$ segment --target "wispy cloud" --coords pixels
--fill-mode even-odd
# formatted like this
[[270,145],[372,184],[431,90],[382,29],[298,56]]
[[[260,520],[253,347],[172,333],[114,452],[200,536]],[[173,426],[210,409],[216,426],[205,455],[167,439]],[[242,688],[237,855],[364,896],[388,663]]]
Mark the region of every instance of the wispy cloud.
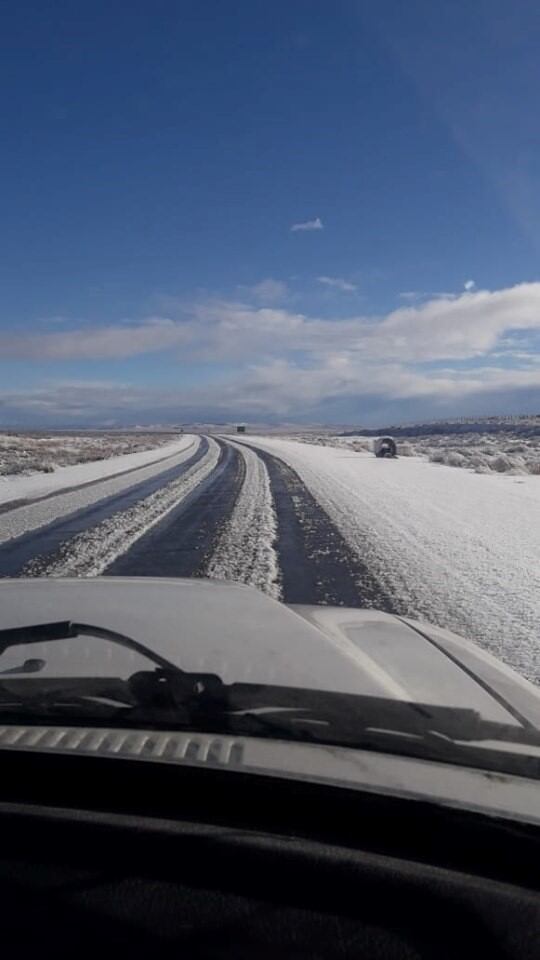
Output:
[[[398,298],[410,303],[416,303],[420,301],[431,300],[453,300],[459,295],[451,291],[405,291],[398,294]],[[473,288],[464,288],[468,290]]]
[[316,217],[315,219],[302,222],[295,223],[291,225],[290,230],[291,232],[306,231],[312,231],[323,230],[323,224],[320,218]]
[[252,286],[243,286],[239,287],[239,291],[243,294],[253,298],[262,304],[271,304],[278,303],[286,299],[289,293],[288,285],[283,281],[272,278],[267,278]]
[[357,290],[357,286],[353,283],[344,279],[338,277],[322,276],[317,277],[317,281],[322,284],[339,290],[343,292],[354,292]]
[[403,291],[398,294],[398,297],[403,300],[412,302],[416,301],[421,298],[422,298],[423,294],[418,291]]
[[472,291],[476,288],[476,284],[474,280],[470,279],[464,283],[464,289],[468,292]]
[[40,333],[26,333],[22,335],[0,335],[0,354],[6,358],[59,360],[57,361],[126,358],[173,348],[178,348],[191,337],[191,330],[165,317],[150,317],[138,324],[124,324],[105,326],[89,326],[60,332]]

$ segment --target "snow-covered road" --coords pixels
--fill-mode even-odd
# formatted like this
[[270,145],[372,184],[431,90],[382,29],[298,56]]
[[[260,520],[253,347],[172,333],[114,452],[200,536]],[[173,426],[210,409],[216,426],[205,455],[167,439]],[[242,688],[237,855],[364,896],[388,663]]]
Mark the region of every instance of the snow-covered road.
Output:
[[[182,437],[172,451],[164,447],[133,456],[154,456],[154,461],[135,467],[130,456],[84,466],[84,481],[73,489],[73,468],[66,468],[67,489],[58,487],[43,498],[0,512],[0,575],[96,575],[208,576],[248,583],[289,603],[324,603],[373,607],[438,624],[481,643],[527,677],[540,682],[540,478],[535,476],[479,475],[410,457],[380,461],[368,453],[271,437],[246,437],[240,442],[233,438]],[[89,479],[89,469],[105,469],[109,475]]]
[[274,545],[277,525],[267,469],[260,457],[248,447],[229,441],[230,445],[237,449],[244,460],[245,468],[244,480],[234,509],[226,524],[207,569],[208,576],[220,579],[234,580],[255,586],[276,598],[280,597],[279,568]]
[[540,483],[537,477],[479,475],[411,458],[381,461],[367,454],[268,437],[249,437],[249,443],[281,458],[294,469],[350,545],[358,553],[401,614],[437,623],[478,641],[530,678],[540,678]]
[[116,513],[64,543],[59,556],[44,562],[40,559],[31,562],[24,571],[24,575],[59,576],[96,576],[102,573],[118,556],[127,552],[132,544],[175,508],[200,484],[212,473],[218,461],[219,448],[215,440],[209,439],[207,453],[179,478],[172,481],[127,509]]
[[[48,495],[0,514],[0,544],[42,527],[59,518],[81,510],[161,474],[167,469],[180,465],[195,453],[200,443],[200,437],[186,436],[169,448],[166,457],[157,456],[158,450],[110,459],[99,464],[104,472],[101,478],[88,479],[90,466],[92,475],[96,474],[97,464],[88,464],[65,468],[59,483],[69,478],[65,485],[69,489],[64,493],[60,485],[54,495]],[[154,456],[154,460],[137,468],[133,464],[132,457],[142,457],[151,452]],[[73,489],[74,471],[78,471],[76,476],[88,478]],[[20,479],[21,484],[35,477]],[[84,466],[86,472],[82,473],[78,466]],[[167,448],[161,447],[161,452]]]

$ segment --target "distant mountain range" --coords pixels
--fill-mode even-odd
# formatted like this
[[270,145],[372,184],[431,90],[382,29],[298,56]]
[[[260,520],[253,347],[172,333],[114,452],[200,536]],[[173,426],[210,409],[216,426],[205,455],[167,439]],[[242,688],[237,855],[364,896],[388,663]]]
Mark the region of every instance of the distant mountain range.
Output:
[[342,432],[340,436],[355,436],[359,435],[368,437],[389,434],[396,437],[411,437],[431,435],[440,435],[474,433],[509,433],[526,437],[540,436],[540,414],[533,415],[483,417],[481,418],[459,418],[421,423],[393,425],[374,429],[359,428]]

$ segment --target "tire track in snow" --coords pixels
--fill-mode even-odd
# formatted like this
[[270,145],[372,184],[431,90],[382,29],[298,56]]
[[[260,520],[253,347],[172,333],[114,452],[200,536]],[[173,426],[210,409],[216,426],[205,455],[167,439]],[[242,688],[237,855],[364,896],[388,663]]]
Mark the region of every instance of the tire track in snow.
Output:
[[277,533],[276,548],[282,586],[282,597],[286,603],[325,604],[341,606],[381,608],[394,612],[390,600],[364,563],[350,547],[329,517],[309,491],[297,473],[279,457],[257,448],[255,452],[263,460],[268,472],[272,495],[277,514]]
[[216,467],[220,453],[220,446],[208,437],[208,449],[204,456],[186,471],[180,478],[173,480],[144,499],[137,502],[127,509],[116,513],[64,543],[56,553],[48,557],[40,557],[33,560],[22,569],[22,576],[98,576],[117,558],[124,553],[145,533],[179,505],[199,484],[203,483]]
[[183,500],[181,504],[136,541],[132,547],[109,566],[104,573],[108,576],[138,576],[189,577],[205,576],[206,566],[213,553],[225,525],[233,510],[243,482],[245,472],[243,459],[233,447],[219,440],[220,452],[218,463],[214,471]]
[[226,440],[227,445],[240,452],[245,465],[244,480],[234,509],[224,528],[210,561],[206,567],[206,575],[218,579],[230,580],[254,586],[277,599],[282,595],[279,580],[279,566],[275,546],[277,531],[277,521],[267,468],[261,457],[249,447]]

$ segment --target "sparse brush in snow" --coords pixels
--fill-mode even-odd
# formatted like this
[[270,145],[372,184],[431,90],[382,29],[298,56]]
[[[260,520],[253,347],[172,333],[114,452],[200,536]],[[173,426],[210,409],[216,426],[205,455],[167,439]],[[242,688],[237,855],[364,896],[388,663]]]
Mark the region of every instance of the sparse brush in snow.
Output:
[[406,457],[415,455],[416,451],[414,447],[409,443],[407,442],[397,443],[397,452],[398,456]]
[[514,462],[510,457],[504,454],[500,454],[493,458],[490,464],[490,468],[494,471],[501,473],[508,472],[514,468]]
[[136,434],[65,436],[35,436],[23,434],[15,435],[0,435],[0,476],[12,476],[29,475],[33,473],[49,473],[58,468],[99,461],[122,455],[135,453],[161,446],[172,439],[172,435],[156,434]]

